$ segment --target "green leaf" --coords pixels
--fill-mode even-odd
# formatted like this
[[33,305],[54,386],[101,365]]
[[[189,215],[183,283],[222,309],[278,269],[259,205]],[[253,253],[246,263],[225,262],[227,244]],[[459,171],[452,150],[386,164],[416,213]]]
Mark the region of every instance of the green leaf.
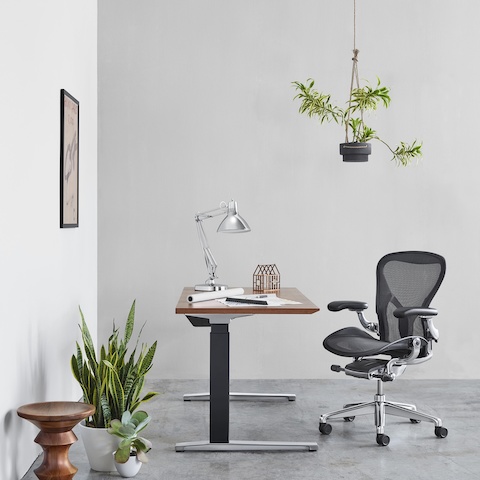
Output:
[[411,163],[414,158],[420,158],[422,155],[422,144],[417,144],[416,139],[410,146],[404,142],[400,142],[400,144],[393,152],[393,156],[392,160],[394,160],[400,165],[406,166]]
[[137,437],[134,443],[137,450],[138,451],[145,451],[145,452],[149,451],[152,447],[152,443],[148,440],[142,437]]
[[294,96],[294,100],[298,98],[301,100],[301,104],[299,108],[299,113],[305,113],[310,117],[318,117],[321,123],[334,121],[337,123],[341,123],[344,113],[340,108],[332,105],[330,101],[330,95],[326,95],[318,92],[317,90],[313,89],[314,83],[314,79],[308,79],[307,83],[309,82],[308,86],[296,81],[292,83],[299,92]]
[[126,463],[128,460],[130,456],[130,447],[128,444],[128,446],[121,448],[119,447],[116,451],[114,455],[115,460],[119,463]]
[[379,103],[382,103],[385,108],[388,108],[391,100],[389,94],[389,89],[380,85],[380,80],[377,76],[377,87],[373,88],[369,85],[352,90],[352,100],[347,110],[350,110],[352,114],[358,111],[376,110]]
[[155,355],[157,345],[157,341],[155,341],[149,349],[145,356],[141,358],[141,362],[139,374],[141,375],[145,375],[150,369],[152,367],[154,355]]
[[134,328],[135,316],[135,307],[136,301],[134,300],[131,307],[130,311],[128,315],[125,330],[124,338],[124,342],[126,345],[129,341],[131,337]]
[[[135,431],[138,433],[142,431],[149,423],[151,419],[148,415],[146,417],[140,420],[136,426]],[[143,413],[145,413],[144,411]]]

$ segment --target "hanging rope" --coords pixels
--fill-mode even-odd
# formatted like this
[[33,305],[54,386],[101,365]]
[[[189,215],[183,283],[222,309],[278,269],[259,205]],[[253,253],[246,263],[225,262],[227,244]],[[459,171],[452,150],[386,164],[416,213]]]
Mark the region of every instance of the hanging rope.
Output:
[[[348,131],[350,119],[350,115],[351,111],[350,109],[352,100],[352,95],[354,88],[354,81],[356,85],[355,89],[356,88],[360,88],[359,82],[358,67],[358,57],[359,51],[356,47],[356,0],[354,0],[353,31],[353,55],[352,62],[353,60],[352,71],[350,88],[349,103],[349,107],[347,110],[347,118],[345,124],[345,142],[349,144],[348,135]],[[363,124],[363,108],[361,111],[361,120]]]

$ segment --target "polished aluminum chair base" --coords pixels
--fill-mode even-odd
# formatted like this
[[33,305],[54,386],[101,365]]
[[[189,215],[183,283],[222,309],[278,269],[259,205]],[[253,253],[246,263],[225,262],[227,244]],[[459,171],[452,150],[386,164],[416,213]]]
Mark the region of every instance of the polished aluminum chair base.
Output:
[[386,401],[383,389],[383,382],[379,379],[377,382],[377,392],[372,402],[359,403],[355,404],[348,404],[342,409],[321,415],[319,419],[319,429],[321,433],[330,434],[331,428],[327,422],[330,419],[342,418],[346,421],[353,421],[355,416],[368,415],[374,415],[377,437],[377,443],[387,442],[390,440],[384,434],[386,415],[390,415],[409,419],[413,423],[418,423],[422,420],[435,423],[435,434],[439,437],[444,437],[446,430],[442,428],[442,419],[422,412],[418,412],[415,405]]

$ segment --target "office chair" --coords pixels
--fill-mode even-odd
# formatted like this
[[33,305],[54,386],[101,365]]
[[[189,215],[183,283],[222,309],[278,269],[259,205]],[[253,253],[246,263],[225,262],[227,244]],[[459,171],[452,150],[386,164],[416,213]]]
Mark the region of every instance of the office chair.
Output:
[[343,372],[347,375],[370,380],[377,379],[377,392],[372,402],[344,405],[343,409],[321,415],[319,421],[319,429],[321,433],[327,435],[331,433],[332,427],[326,420],[336,418],[342,418],[346,421],[353,421],[356,415],[374,414],[377,444],[384,446],[389,444],[390,439],[384,432],[386,414],[407,418],[414,424],[424,420],[435,423],[435,435],[440,438],[445,438],[449,431],[442,426],[441,419],[424,413],[418,412],[415,405],[387,402],[383,390],[383,383],[393,381],[405,371],[407,365],[423,363],[432,357],[432,343],[438,341],[439,333],[433,324],[432,318],[438,313],[436,309],[429,307],[431,301],[443,280],[446,268],[445,260],[442,256],[427,252],[409,251],[389,254],[380,259],[377,269],[376,311],[379,323],[369,323],[363,313],[368,307],[367,303],[356,301],[334,301],[327,306],[330,311],[336,312],[346,309],[356,312],[362,327],[380,337],[375,338],[364,330],[356,327],[343,328],[326,337],[322,345],[329,351],[342,357],[353,357],[354,361],[342,368],[338,365],[332,365],[331,369],[336,372]]

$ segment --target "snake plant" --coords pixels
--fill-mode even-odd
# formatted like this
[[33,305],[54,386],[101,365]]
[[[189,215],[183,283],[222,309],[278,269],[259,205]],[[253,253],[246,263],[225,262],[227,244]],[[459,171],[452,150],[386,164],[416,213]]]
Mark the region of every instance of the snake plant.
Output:
[[113,325],[113,330],[106,345],[101,346],[99,355],[97,355],[92,338],[80,307],[81,322],[80,326],[83,348],[76,341],[76,353],[71,358],[71,367],[74,377],[80,385],[83,393],[83,401],[96,407],[95,413],[90,417],[86,419],[86,425],[98,428],[109,428],[113,418],[121,418],[124,412],[128,411],[133,412],[143,403],[159,394],[155,392],[149,392],[141,397],[146,375],[151,368],[157,345],[156,341],[149,347],[143,343],[139,348],[139,342],[143,327],[140,331],[135,345],[128,357],[129,342],[133,333],[135,318],[135,300],[127,317],[123,338],[120,338],[120,330]]

